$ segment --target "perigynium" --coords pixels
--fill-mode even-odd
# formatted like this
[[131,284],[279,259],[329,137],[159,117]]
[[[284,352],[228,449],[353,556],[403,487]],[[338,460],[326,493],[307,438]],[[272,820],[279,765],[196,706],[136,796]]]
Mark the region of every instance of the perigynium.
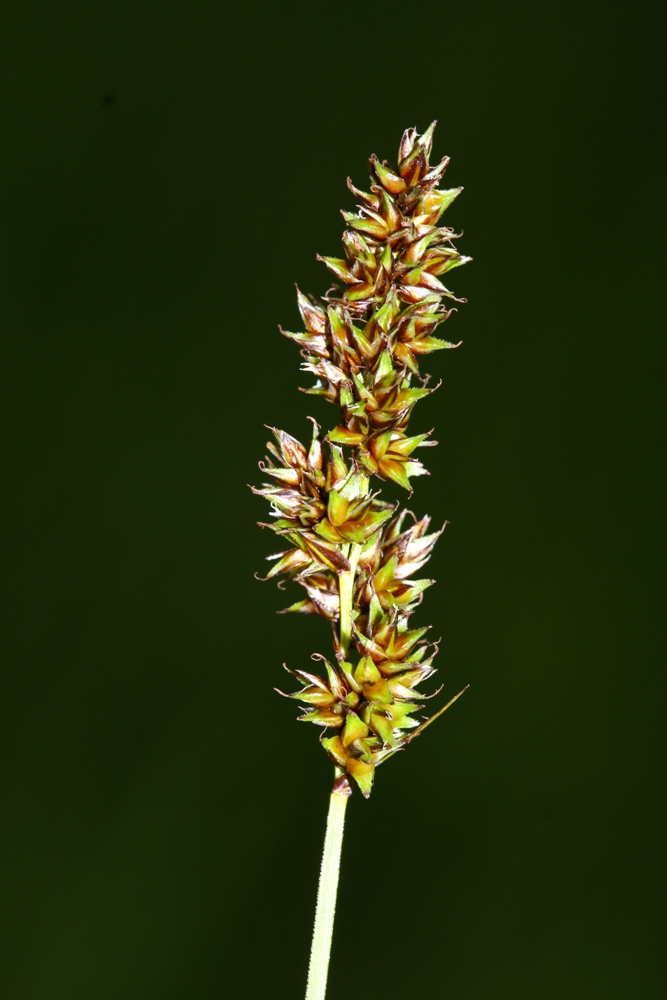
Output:
[[421,135],[409,128],[401,138],[397,169],[371,156],[369,192],[347,185],[358,200],[358,213],[345,212],[344,258],[320,257],[336,281],[322,301],[297,291],[303,332],[280,331],[301,347],[302,370],[315,376],[315,384],[304,392],[324,397],[340,409],[339,422],[324,435],[313,417],[311,441],[307,445],[275,427],[261,471],[272,481],[252,490],[270,502],[272,522],[265,524],[280,537],[282,549],[266,558],[275,561],[266,579],[285,576],[305,589],[305,596],[284,610],[322,616],[333,625],[333,655],[312,654],[322,671],[288,670],[302,686],[286,696],[304,705],[300,719],[322,727],[321,744],[334,765],[334,778],[320,884],[306,1000],[321,1000],[325,995],[345,806],[354,785],[369,798],[377,767],[415,738],[460,695],[429,718],[420,719],[426,696],[420,688],[435,672],[433,661],[439,647],[426,639],[427,627],[410,628],[410,618],[433,580],[419,575],[443,529],[431,531],[430,520],[382,499],[373,482],[391,480],[412,494],[412,479],[428,473],[415,451],[436,444],[429,433],[409,434],[408,426],[415,404],[435,390],[419,370],[422,356],[457,345],[433,335],[455,310],[447,302],[462,303],[440,280],[445,273],[469,261],[454,248],[454,231],[438,222],[462,188],[438,188],[448,164],[447,156],[434,168],[429,164],[435,122]]

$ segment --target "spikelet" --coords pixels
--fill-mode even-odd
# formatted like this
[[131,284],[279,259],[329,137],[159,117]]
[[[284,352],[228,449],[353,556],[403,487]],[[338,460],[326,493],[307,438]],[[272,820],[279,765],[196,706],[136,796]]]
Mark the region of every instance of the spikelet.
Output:
[[314,653],[325,669],[322,674],[290,669],[303,687],[288,696],[305,705],[301,719],[335,732],[320,739],[340,776],[349,776],[368,798],[378,764],[406,745],[430,723],[416,718],[427,697],[418,688],[433,675],[437,644],[426,641],[426,628],[410,629],[408,619],[433,581],[419,575],[442,531],[429,531],[430,518],[419,519],[383,500],[371,488],[372,477],[393,482],[412,493],[411,479],[428,473],[413,452],[436,443],[426,434],[409,435],[408,424],[416,403],[434,391],[420,375],[421,356],[458,345],[434,336],[436,329],[453,313],[447,302],[463,302],[440,280],[448,271],[471,260],[455,250],[453,230],[438,223],[462,188],[439,189],[449,159],[429,165],[435,121],[422,136],[408,128],[400,143],[397,169],[371,156],[369,192],[347,185],[358,200],[357,213],[342,212],[347,228],[343,236],[344,258],[318,257],[333,275],[335,284],[321,302],[296,290],[304,331],[280,331],[301,347],[302,370],[316,377],[314,385],[301,391],[322,396],[340,408],[340,422],[323,437],[315,420],[308,448],[285,431],[271,428],[274,439],[260,468],[271,481],[252,491],[270,501],[272,522],[264,525],[280,536],[285,548],[268,558],[274,563],[266,579],[282,576],[301,584],[307,596],[284,610],[322,616],[334,623],[334,663]]

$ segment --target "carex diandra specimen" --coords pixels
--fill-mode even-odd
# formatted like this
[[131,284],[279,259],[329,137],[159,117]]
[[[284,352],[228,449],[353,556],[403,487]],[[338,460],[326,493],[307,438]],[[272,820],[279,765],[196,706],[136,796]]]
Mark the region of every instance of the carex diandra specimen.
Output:
[[[344,211],[343,257],[318,257],[333,275],[334,283],[322,299],[297,292],[303,331],[280,331],[301,349],[302,370],[315,377],[315,384],[301,391],[323,397],[337,408],[334,426],[324,432],[313,418],[310,440],[304,444],[283,430],[271,428],[274,439],[260,468],[268,481],[253,491],[269,501],[271,521],[263,524],[280,538],[280,551],[266,557],[274,563],[266,578],[287,577],[306,592],[285,611],[321,616],[332,623],[333,649],[330,655],[312,654],[320,669],[289,669],[301,687],[286,695],[304,706],[300,718],[321,728],[320,743],[335,767],[334,792],[345,799],[355,785],[368,798],[378,766],[404,747],[453,702],[425,720],[423,684],[433,676],[437,643],[428,643],[426,627],[411,628],[410,619],[432,581],[421,573],[442,530],[432,530],[429,515],[417,519],[413,513],[381,498],[382,481],[393,481],[411,495],[413,479],[428,472],[415,453],[436,444],[430,432],[411,434],[409,424],[416,404],[438,388],[421,369],[425,356],[456,345],[435,335],[461,302],[443,281],[448,272],[470,260],[455,249],[453,229],[441,224],[441,216],[463,189],[440,187],[449,159],[430,165],[435,122],[421,135],[409,128],[400,141],[397,168],[371,155],[369,191],[347,184],[358,203],[357,212]],[[313,958],[307,997],[325,996],[327,953],[321,987],[313,986]]]

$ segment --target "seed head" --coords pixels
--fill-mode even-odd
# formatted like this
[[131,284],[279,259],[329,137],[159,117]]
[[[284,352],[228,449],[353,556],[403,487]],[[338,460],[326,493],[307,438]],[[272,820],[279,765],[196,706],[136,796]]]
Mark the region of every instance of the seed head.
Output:
[[260,468],[271,481],[252,491],[270,501],[272,522],[264,525],[283,538],[286,548],[268,557],[274,564],[265,579],[282,576],[299,584],[307,595],[284,610],[319,615],[333,622],[334,663],[315,653],[324,674],[290,670],[303,687],[287,696],[305,705],[300,719],[336,732],[320,739],[339,774],[348,774],[368,798],[377,765],[406,745],[430,722],[416,719],[427,697],[418,687],[433,676],[437,644],[424,639],[428,628],[410,628],[409,619],[433,580],[415,576],[423,569],[442,530],[429,533],[430,517],[417,518],[371,492],[372,479],[392,481],[412,493],[411,479],[429,473],[413,452],[435,444],[429,433],[409,434],[408,424],[416,403],[434,391],[420,374],[420,358],[435,351],[459,346],[433,335],[455,310],[446,301],[462,303],[440,280],[448,271],[470,260],[454,248],[454,231],[438,222],[462,188],[439,189],[449,159],[429,164],[435,122],[421,135],[409,128],[400,142],[397,169],[373,155],[369,160],[370,186],[367,192],[347,183],[358,202],[356,213],[344,211],[343,257],[318,257],[332,273],[335,282],[321,301],[296,290],[304,331],[280,331],[300,346],[303,371],[315,376],[315,384],[301,391],[326,398],[340,409],[339,422],[323,437],[315,420],[309,447],[285,432],[271,427],[274,439]]

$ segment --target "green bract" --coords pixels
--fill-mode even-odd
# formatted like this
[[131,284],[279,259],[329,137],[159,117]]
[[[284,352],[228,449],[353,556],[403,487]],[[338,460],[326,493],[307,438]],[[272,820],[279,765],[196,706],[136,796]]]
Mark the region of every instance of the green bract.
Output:
[[418,576],[441,532],[429,532],[429,522],[380,499],[372,489],[373,477],[393,481],[411,493],[411,479],[428,473],[413,452],[434,443],[428,434],[408,435],[408,424],[415,404],[433,391],[419,372],[420,356],[457,345],[433,336],[436,328],[450,316],[444,300],[461,301],[439,279],[448,271],[470,260],[454,248],[452,229],[438,224],[442,214],[462,189],[438,189],[449,158],[432,167],[428,164],[435,123],[422,135],[407,129],[400,144],[397,170],[371,156],[369,193],[347,184],[359,201],[357,213],[342,212],[347,228],[343,236],[345,258],[319,257],[337,281],[321,302],[297,292],[305,332],[282,332],[301,346],[302,369],[316,377],[315,385],[303,391],[323,396],[340,408],[340,421],[323,437],[316,421],[308,448],[283,430],[271,428],[275,439],[260,470],[273,481],[253,491],[269,500],[273,521],[268,525],[285,543],[266,579],[285,574],[304,588],[306,596],[286,610],[319,615],[334,622],[334,663],[315,653],[325,666],[325,677],[299,670],[290,671],[304,686],[289,696],[306,704],[301,719],[335,731],[320,741],[342,776],[350,776],[368,798],[377,765],[413,739],[431,720],[420,723],[415,716],[425,701],[418,687],[433,675],[437,645],[425,642],[426,628],[410,629],[409,619],[432,580]]

